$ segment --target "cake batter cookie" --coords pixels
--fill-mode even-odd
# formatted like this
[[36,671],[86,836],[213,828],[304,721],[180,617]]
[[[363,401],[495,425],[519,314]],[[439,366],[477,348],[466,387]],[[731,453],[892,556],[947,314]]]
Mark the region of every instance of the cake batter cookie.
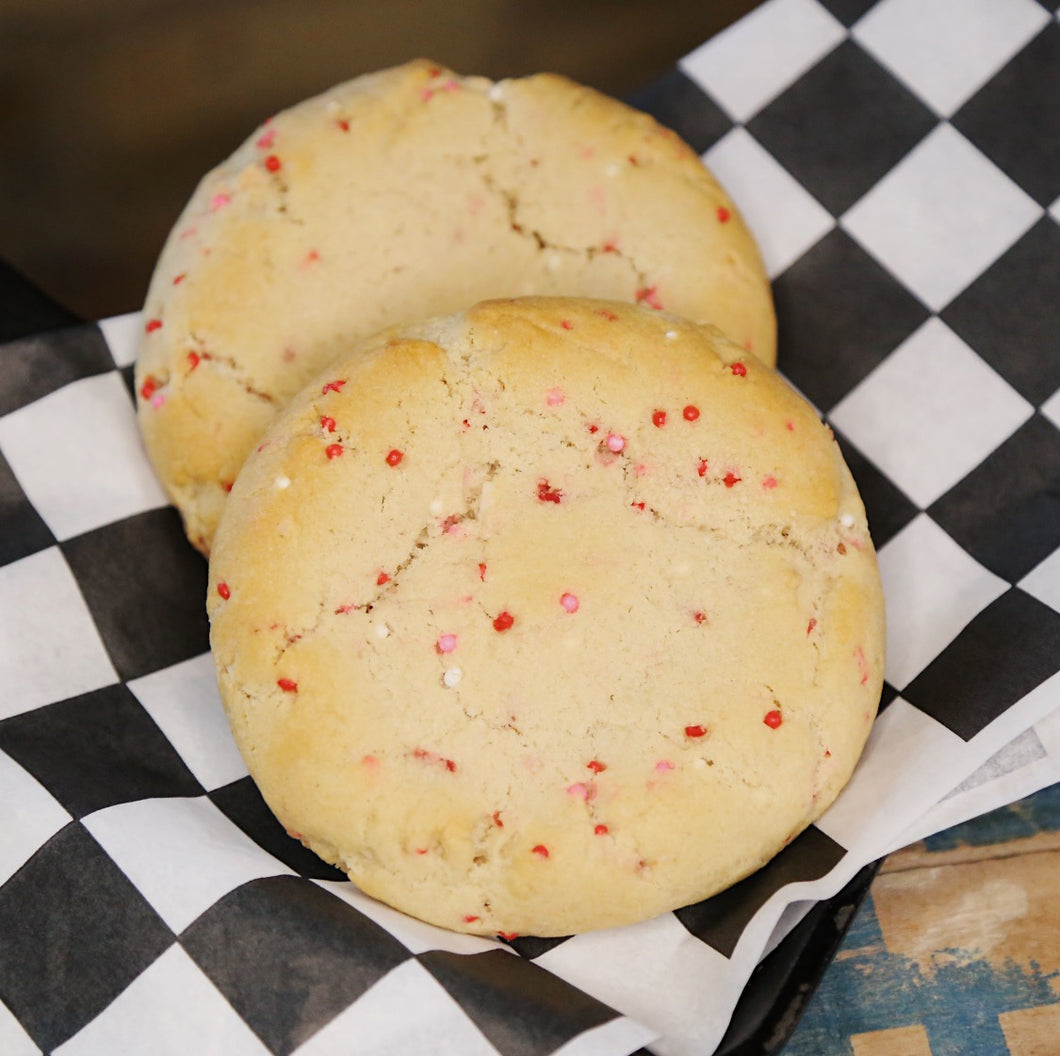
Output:
[[284,403],[353,339],[397,323],[457,311],[487,297],[564,294],[617,298],[715,323],[767,362],[774,359],[775,328],[770,289],[755,245],[732,202],[690,148],[648,116],[559,76],[541,75],[495,83],[419,61],[347,82],[266,121],[231,157],[204,178],[168,237],[147,294],[137,372],[140,418],[149,456],[196,546],[207,553],[225,497],[247,453]]
[[265,799],[291,835],[343,870],[367,893],[435,925],[478,933],[556,935],[625,924],[705,898],[758,868],[827,808],[852,773],[877,709],[884,661],[883,605],[877,565],[858,493],[830,432],[780,376],[715,329],[634,304],[579,299],[528,298],[492,302],[369,340],[339,360],[288,405],[251,454],[227,502],[211,561],[208,607],[221,695],[240,749]]

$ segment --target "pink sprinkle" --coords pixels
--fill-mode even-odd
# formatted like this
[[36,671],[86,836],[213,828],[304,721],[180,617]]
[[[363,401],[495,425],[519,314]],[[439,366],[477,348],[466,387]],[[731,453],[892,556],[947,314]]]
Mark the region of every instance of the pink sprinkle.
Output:
[[656,763],[654,768],[656,772],[666,772],[674,769],[674,764],[668,760],[661,760]]
[[567,787],[566,792],[579,798],[586,800],[588,796],[588,790],[586,784],[581,782],[577,782]]
[[256,146],[260,149],[270,149],[273,145],[278,131],[274,128],[270,128],[260,136],[256,142]]
[[444,654],[452,652],[456,649],[458,641],[457,635],[450,633],[446,633],[439,636],[436,645],[436,651],[440,654]]
[[762,482],[762,487],[767,490],[771,490],[777,487],[777,479],[771,475],[767,475]]
[[625,449],[626,442],[625,438],[618,434],[612,433],[608,435],[606,442],[608,449],[614,453],[618,453]]
[[163,324],[160,318],[152,318],[146,322],[144,329],[148,333],[154,332],[161,328]]
[[310,249],[302,260],[300,267],[304,268],[320,260],[320,253],[315,249]]
[[561,606],[569,613],[573,613],[578,611],[580,605],[579,600],[574,594],[568,592],[563,594],[560,599]]
[[860,684],[865,686],[869,677],[869,669],[868,664],[861,646],[860,645],[855,648],[854,653],[861,676]]
[[557,406],[563,404],[565,400],[565,394],[563,389],[557,387],[549,390],[546,394],[546,402],[548,406]]
[[153,409],[158,410],[165,402],[165,398],[164,393],[158,392],[151,398],[150,402]]
[[211,211],[217,211],[229,205],[231,201],[231,195],[221,192],[216,194],[212,197],[210,205]]
[[370,771],[374,771],[378,769],[379,765],[379,760],[376,756],[368,754],[362,757],[361,764],[363,766]]

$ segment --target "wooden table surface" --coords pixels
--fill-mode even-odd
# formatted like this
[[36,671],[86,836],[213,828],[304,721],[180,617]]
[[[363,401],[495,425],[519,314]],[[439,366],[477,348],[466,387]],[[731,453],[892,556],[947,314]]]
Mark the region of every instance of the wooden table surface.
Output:
[[782,1056],[1058,1056],[1060,1052],[1060,784],[894,853],[887,858],[835,957]]

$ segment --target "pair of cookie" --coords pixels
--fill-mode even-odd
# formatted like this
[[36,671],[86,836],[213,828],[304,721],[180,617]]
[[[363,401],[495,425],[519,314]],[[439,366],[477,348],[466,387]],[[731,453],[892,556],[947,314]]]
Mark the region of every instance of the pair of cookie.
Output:
[[647,117],[553,75],[490,84],[421,62],[357,80],[274,118],[201,185],[167,243],[148,297],[138,383],[146,444],[197,545],[211,556],[208,606],[219,685],[237,743],[267,802],[291,833],[379,899],[443,927],[486,934],[556,935],[629,923],[706,897],[759,867],[824,810],[851,775],[876,710],[883,669],[882,595],[863,508],[834,441],[809,406],[774,373],[775,336],[769,289],[753,243],[731,202],[689,149]]

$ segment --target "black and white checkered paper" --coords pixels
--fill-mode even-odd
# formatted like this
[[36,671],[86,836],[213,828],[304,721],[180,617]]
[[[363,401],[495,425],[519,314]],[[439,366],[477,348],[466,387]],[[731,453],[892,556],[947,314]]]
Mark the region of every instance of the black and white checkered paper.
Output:
[[431,928],[375,903],[285,835],[265,808],[230,740],[214,683],[203,606],[206,565],[188,545],[141,451],[131,395],[131,359],[141,319],[135,314],[15,340],[0,348],[0,1048],[6,1054],[218,1053],[227,1056],[442,1053],[464,1056],[610,1056],[640,1049],[679,1056],[713,1053],[754,966],[815,900],[830,898],[865,865],[896,846],[1060,780],[1060,121],[1060,32],[1055,7],[1032,0],[771,0],[695,51],[634,101],[683,133],[728,187],[760,240],[779,308],[781,370],[833,426],[864,495],[884,577],[890,619],[884,706],[854,780],[831,810],[762,871],[710,901],[631,927],[559,940],[488,941]]

